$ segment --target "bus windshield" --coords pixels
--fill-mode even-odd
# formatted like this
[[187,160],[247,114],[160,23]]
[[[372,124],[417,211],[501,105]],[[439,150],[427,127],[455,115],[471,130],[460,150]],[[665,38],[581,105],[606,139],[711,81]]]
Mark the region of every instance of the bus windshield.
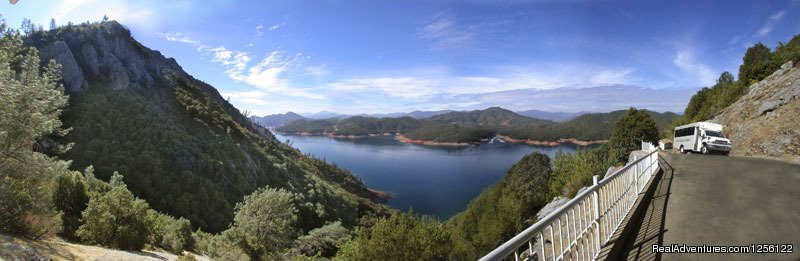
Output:
[[725,138],[722,134],[721,132],[713,131],[705,131],[705,132],[707,136],[716,137]]

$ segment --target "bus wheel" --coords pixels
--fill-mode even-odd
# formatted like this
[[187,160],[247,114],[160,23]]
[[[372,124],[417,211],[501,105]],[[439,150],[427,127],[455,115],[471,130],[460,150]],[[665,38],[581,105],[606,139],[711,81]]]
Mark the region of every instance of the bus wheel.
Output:
[[679,149],[679,151],[681,154],[685,154],[686,152],[682,144]]
[[706,146],[703,146],[701,149],[701,153],[704,154],[708,154],[708,150]]

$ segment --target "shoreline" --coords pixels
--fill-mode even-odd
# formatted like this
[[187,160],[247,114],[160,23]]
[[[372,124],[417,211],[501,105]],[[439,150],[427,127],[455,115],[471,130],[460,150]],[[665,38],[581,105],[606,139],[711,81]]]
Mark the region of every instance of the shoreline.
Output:
[[398,134],[395,136],[395,140],[405,143],[422,145],[437,146],[468,146],[473,145],[478,143],[456,142],[440,142],[424,140],[417,140],[408,138],[401,134]]
[[[332,133],[290,132],[279,132],[280,134],[285,135],[312,136],[324,136],[341,139],[358,139],[367,137],[382,136],[390,136],[395,135],[394,139],[400,142],[404,143],[431,146],[461,147],[466,146],[477,145],[488,142],[441,142],[426,140],[411,139],[399,133],[394,134],[390,133],[386,133],[362,135],[336,135]],[[530,145],[537,146],[556,147],[564,143],[571,143],[580,146],[587,146],[597,144],[604,144],[608,142],[608,140],[597,140],[585,141],[572,138],[561,138],[556,141],[544,141],[525,139],[515,139],[508,136],[500,135],[496,136],[510,143],[524,143]]]

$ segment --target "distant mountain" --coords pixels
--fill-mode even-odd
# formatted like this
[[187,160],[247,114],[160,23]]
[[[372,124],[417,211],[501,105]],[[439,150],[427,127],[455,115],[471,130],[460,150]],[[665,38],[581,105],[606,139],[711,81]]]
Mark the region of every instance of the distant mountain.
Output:
[[351,116],[352,115],[340,114],[334,112],[326,111],[319,111],[321,112],[311,113],[305,113],[301,115],[301,116],[312,119],[341,119],[346,118]]
[[533,110],[517,111],[518,114],[529,117],[534,118],[549,120],[557,122],[562,122],[573,119],[584,114],[586,114],[589,112],[553,112],[543,111],[532,109]]
[[[507,135],[516,139],[527,139],[543,141],[554,141],[564,138],[574,138],[580,140],[603,140],[608,139],[617,120],[625,114],[627,110],[622,110],[603,113],[587,113],[566,121],[560,122],[524,116],[512,111],[498,107],[493,107],[482,110],[464,111],[453,111],[421,119],[415,119],[410,117],[392,118],[386,117],[382,118],[355,116],[343,119],[309,120],[297,120],[277,129],[278,131],[290,133],[329,133],[335,135],[362,135],[386,133],[401,133],[411,139],[444,142],[478,142],[495,134]],[[646,111],[656,122],[660,129],[666,128],[678,115],[671,112],[660,113],[651,111]]]
[[328,111],[322,111],[315,113],[309,113],[303,114],[304,117],[312,119],[343,119],[354,116],[358,116],[378,118],[394,118],[409,117],[417,119],[421,119],[426,118],[433,116],[447,113],[455,111],[451,110],[425,111],[416,110],[411,112],[400,112],[380,114],[365,114],[365,113],[353,115],[344,114],[340,114]]
[[392,118],[409,117],[417,119],[422,119],[427,118],[438,115],[454,112],[453,110],[426,111],[415,110],[415,111],[403,113],[399,113],[377,114],[360,114],[357,116],[363,116],[379,118],[383,118],[385,117]]
[[[513,138],[547,141],[554,141],[563,138],[574,138],[580,140],[604,140],[609,138],[613,129],[614,125],[618,119],[625,115],[626,110],[619,110],[605,113],[587,113],[570,120],[551,125],[527,126],[521,128],[507,129],[507,134]],[[660,129],[666,128],[671,122],[679,117],[677,114],[670,112],[661,113],[645,110],[655,121]]]
[[25,36],[24,45],[37,48],[42,61],[53,59],[62,65],[63,84],[70,100],[61,117],[64,125],[72,129],[69,134],[58,139],[59,143],[72,143],[75,147],[57,157],[72,161],[71,168],[79,171],[93,165],[95,176],[106,181],[115,171],[123,175],[127,188],[140,198],[146,200],[153,209],[190,220],[193,228],[216,233],[227,229],[233,221],[235,206],[243,197],[262,187],[285,189],[299,196],[295,200],[298,217],[293,230],[308,231],[338,220],[348,227],[356,226],[361,218],[385,208],[371,201],[372,194],[362,182],[347,171],[309,156],[277,140],[267,129],[252,123],[235,107],[224,99],[214,87],[191,76],[178,65],[177,61],[139,43],[124,26],[114,21],[97,23],[71,24],[47,31],[37,31]]
[[477,110],[462,112],[451,112],[444,114],[433,116],[427,119],[433,122],[441,123],[464,124],[474,124],[486,126],[520,126],[530,124],[552,124],[552,121],[533,118],[521,115],[509,110],[498,107],[493,107],[483,110]]
[[288,112],[284,114],[273,114],[261,117],[257,116],[251,116],[250,118],[256,123],[262,126],[270,128],[283,126],[290,122],[301,119],[309,119],[293,112]]

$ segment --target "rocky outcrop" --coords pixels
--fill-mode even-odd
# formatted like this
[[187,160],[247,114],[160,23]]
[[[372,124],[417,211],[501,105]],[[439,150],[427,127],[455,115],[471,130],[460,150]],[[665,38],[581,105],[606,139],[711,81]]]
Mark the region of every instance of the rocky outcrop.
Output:
[[44,61],[48,61],[51,59],[62,65],[62,77],[65,88],[70,91],[74,92],[78,92],[87,88],[88,84],[81,69],[76,60],[73,54],[66,43],[63,41],[55,41],[43,48],[41,48],[39,53],[41,57],[47,59],[41,59]]
[[725,109],[710,121],[725,125],[724,130],[733,143],[732,155],[772,158],[800,162],[800,109],[800,69],[789,62],[763,80],[750,86],[747,94]]
[[[155,79],[163,79],[162,75],[167,71],[181,75],[187,75],[174,60],[165,58],[161,53],[146,48],[132,38],[130,31],[114,21],[91,25],[67,27],[62,28],[56,33],[46,33],[37,38],[28,38],[26,43],[36,47],[40,50],[40,58],[44,61],[54,59],[61,64],[65,88],[74,94],[88,88],[88,82],[99,82],[110,85],[111,89],[143,88],[156,87]],[[85,30],[87,26],[96,28]]]

